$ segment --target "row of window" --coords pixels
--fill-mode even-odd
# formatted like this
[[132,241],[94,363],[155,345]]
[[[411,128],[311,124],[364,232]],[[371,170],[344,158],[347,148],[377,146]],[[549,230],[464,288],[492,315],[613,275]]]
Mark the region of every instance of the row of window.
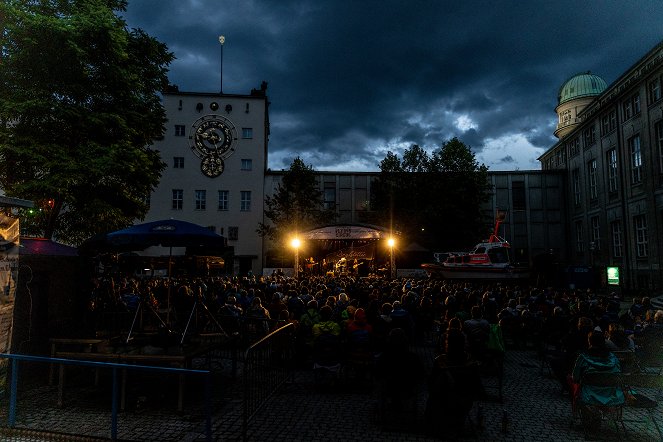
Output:
[[[583,130],[582,134],[578,137],[569,140],[567,144],[569,156],[574,157],[580,153],[581,141],[584,148],[586,149],[595,144],[597,139],[595,126],[591,125]],[[625,121],[641,113],[640,93],[638,92],[625,99],[621,104],[623,119]],[[663,77],[658,76],[647,84],[647,101],[650,106],[655,103],[659,102],[663,97],[662,89]],[[612,109],[600,118],[600,122],[601,136],[605,136],[617,129],[617,109]],[[556,156],[548,158],[546,168],[550,169],[560,166],[566,162],[566,151],[562,149]]]
[[[648,239],[647,220],[645,215],[638,215],[633,217],[633,230],[635,242],[636,258],[646,258],[649,254]],[[622,221],[614,221],[610,223],[612,254],[612,258],[622,258],[624,255],[624,251],[622,225]],[[601,236],[600,221],[598,216],[595,216],[590,219],[590,239],[589,248],[591,252],[600,250],[601,240]],[[585,251],[584,227],[582,221],[575,222],[576,242],[576,251],[580,253]]]
[[[228,232],[227,239],[235,241],[239,239],[239,227],[237,226],[229,226],[228,228]],[[219,232],[218,232],[222,237],[224,234],[224,229],[223,227],[219,227]],[[215,226],[208,226],[208,229],[214,232],[216,232],[216,230]]]
[[[643,177],[643,153],[640,134],[636,134],[627,140],[627,145],[629,157],[629,169],[630,183],[633,185],[638,185],[642,183]],[[606,152],[607,178],[608,193],[618,192],[618,156],[617,151],[614,147]],[[598,165],[596,159],[592,159],[587,164],[588,188],[590,201],[598,200]],[[654,125],[654,140],[655,148],[658,153],[659,173],[663,174],[663,121],[660,121]],[[581,177],[580,170],[577,168],[572,170],[571,174],[575,205],[580,205],[581,201]]]
[[[241,159],[241,163],[240,170],[245,171],[251,171],[252,169],[252,159]],[[173,168],[178,169],[183,169],[184,167],[184,157],[173,157]]]
[[[186,136],[186,126],[184,125],[176,125],[178,124],[174,125],[174,135],[182,137]],[[242,139],[252,139],[253,137],[253,128],[242,128],[241,131],[242,135]]]
[[[207,190],[194,190],[194,202],[195,210],[207,210]],[[183,210],[184,204],[184,189],[172,189],[172,203],[171,208],[174,210]],[[229,211],[229,190],[219,190],[218,193],[217,206],[217,210],[222,211]],[[251,191],[240,191],[240,211],[247,212],[251,210]]]

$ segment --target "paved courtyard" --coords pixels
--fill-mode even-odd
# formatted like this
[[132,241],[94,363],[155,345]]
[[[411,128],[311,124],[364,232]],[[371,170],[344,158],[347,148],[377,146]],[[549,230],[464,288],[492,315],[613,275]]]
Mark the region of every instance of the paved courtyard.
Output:
[[[292,382],[285,385],[258,411],[249,426],[248,441],[435,441],[420,431],[425,403],[425,392],[419,396],[416,424],[410,427],[395,421],[387,430],[376,417],[376,393],[364,384],[347,379],[331,387],[315,378],[311,371],[299,370]],[[461,440],[500,441],[580,441],[586,439],[578,422],[572,421],[568,396],[562,396],[559,385],[542,368],[534,350],[520,351],[509,350],[506,355],[503,391],[505,399],[500,403],[494,396],[495,379],[485,378],[490,398],[475,404]],[[55,387],[41,387],[22,392],[18,403],[17,426],[23,431],[12,433],[0,433],[1,440],[30,441],[57,440],[98,440],[110,437],[110,403],[105,399],[101,400],[98,388],[73,386],[65,392],[66,399],[64,408],[57,408]],[[175,411],[176,399],[164,392],[172,379],[157,380],[157,388],[151,388],[144,378],[129,384],[128,409],[119,415],[118,439],[137,441],[203,441],[205,432],[204,409],[195,398],[202,390],[203,384],[193,381],[187,383],[184,412]],[[214,440],[242,441],[242,413],[239,382],[223,375],[215,381],[212,426]],[[626,408],[625,415],[627,433],[619,432],[608,422],[603,422],[600,431],[591,435],[592,440],[654,441],[658,440],[658,433],[643,411]],[[419,348],[423,360],[429,361],[432,357],[427,348]],[[481,405],[484,426],[477,427],[477,412]],[[51,437],[25,429],[47,430],[56,435]],[[503,432],[503,415],[505,411],[508,417],[507,432]],[[658,394],[653,389],[640,389],[654,398]],[[2,404],[2,420],[6,422],[6,399]],[[57,436],[58,433],[81,435],[75,439],[71,436]],[[660,406],[655,412],[658,417],[663,417]],[[77,379],[83,384],[87,374]]]

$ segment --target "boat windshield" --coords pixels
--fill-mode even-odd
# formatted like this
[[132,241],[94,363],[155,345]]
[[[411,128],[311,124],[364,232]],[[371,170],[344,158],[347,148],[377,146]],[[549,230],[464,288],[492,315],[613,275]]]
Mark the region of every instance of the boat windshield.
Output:
[[510,262],[509,249],[505,247],[496,247],[489,250],[488,253],[491,262],[496,263],[506,263]]

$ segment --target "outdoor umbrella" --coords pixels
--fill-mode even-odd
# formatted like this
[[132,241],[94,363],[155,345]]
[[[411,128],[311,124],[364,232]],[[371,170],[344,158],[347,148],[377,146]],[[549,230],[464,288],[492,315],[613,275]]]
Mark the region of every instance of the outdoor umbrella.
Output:
[[224,249],[227,245],[226,238],[202,226],[193,223],[172,219],[139,224],[113,232],[96,235],[85,241],[79,248],[80,254],[89,254],[109,252],[114,253],[142,250],[152,246],[216,249]]

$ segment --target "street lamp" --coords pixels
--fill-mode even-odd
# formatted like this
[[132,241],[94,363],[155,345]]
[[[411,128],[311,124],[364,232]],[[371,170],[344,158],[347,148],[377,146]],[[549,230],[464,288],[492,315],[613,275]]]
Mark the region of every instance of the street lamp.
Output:
[[226,40],[224,35],[220,35],[218,39],[218,40],[220,44],[220,93],[223,93],[223,47]]
[[394,249],[395,241],[393,238],[389,238],[387,242],[390,250],[390,279],[394,279],[396,275],[395,262]]
[[299,248],[301,244],[300,240],[298,238],[294,238],[291,242],[291,246],[293,247],[295,251],[294,264],[294,277],[298,279],[299,267]]

